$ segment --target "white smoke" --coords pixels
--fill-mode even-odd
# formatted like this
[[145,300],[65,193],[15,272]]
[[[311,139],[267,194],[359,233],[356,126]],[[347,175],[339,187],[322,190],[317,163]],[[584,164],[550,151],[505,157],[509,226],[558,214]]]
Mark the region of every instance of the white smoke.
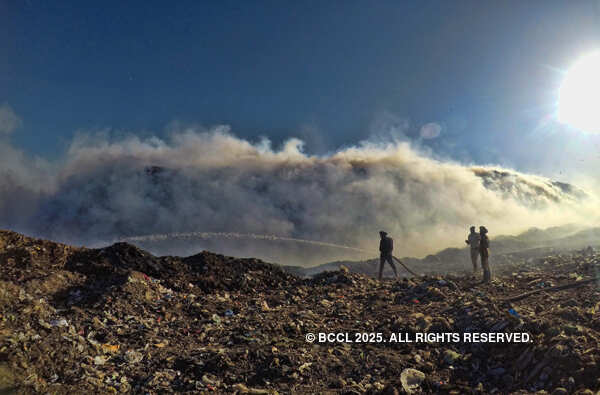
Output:
[[[532,226],[542,227],[577,222],[591,222],[597,219],[596,201],[593,195],[541,177],[489,166],[468,166],[434,159],[418,151],[407,142],[363,143],[321,157],[304,154],[302,140],[290,139],[279,149],[273,149],[268,139],[254,143],[232,136],[228,127],[220,126],[209,130],[194,128],[174,130],[168,139],[129,137],[113,140],[101,135],[81,135],[73,141],[65,158],[54,164],[28,158],[8,145],[1,146],[0,199],[0,226],[44,237],[80,244],[91,244],[140,235],[195,232],[275,235],[282,238],[310,240],[328,244],[337,244],[377,252],[379,230],[386,230],[395,240],[396,256],[423,255],[450,246],[461,246],[469,225],[486,225],[492,235],[516,233]],[[308,245],[294,249],[279,245],[282,263],[314,263],[318,257],[302,258]],[[242,251],[236,240],[216,247],[231,256]],[[348,251],[340,250],[326,257],[348,257]],[[264,257],[274,257],[265,251]]]
[[426,139],[434,139],[440,136],[442,129],[441,125],[440,125],[436,123],[428,123],[424,125],[423,125],[420,130],[420,134],[421,138]]
[[0,105],[0,136],[3,134],[9,134],[11,133],[22,125],[22,120],[17,115],[14,111],[12,107],[6,103]]

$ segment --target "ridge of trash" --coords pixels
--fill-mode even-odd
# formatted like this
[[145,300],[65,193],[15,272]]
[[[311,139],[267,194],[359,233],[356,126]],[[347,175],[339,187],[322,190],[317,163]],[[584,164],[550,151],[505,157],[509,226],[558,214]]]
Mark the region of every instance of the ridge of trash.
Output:
[[[81,248],[23,236],[14,232],[0,230],[0,393],[20,393],[243,393],[260,394],[295,393],[386,394],[413,393],[564,393],[593,394],[600,389],[600,287],[600,254],[588,250],[548,256],[516,265],[487,286],[468,276],[452,274],[379,281],[362,274],[352,273],[345,266],[304,279],[285,272],[281,267],[253,259],[232,258],[204,251],[189,257],[156,257],[130,244],[119,243],[100,249]],[[357,332],[406,333],[525,332],[531,335],[530,343],[307,343],[306,333]]]

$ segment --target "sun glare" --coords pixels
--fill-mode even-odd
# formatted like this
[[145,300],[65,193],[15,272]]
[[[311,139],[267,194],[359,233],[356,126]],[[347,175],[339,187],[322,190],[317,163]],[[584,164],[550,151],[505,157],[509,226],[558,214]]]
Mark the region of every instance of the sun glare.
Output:
[[569,69],[559,91],[559,97],[558,120],[562,123],[568,124],[583,131],[600,133],[600,50],[581,58]]

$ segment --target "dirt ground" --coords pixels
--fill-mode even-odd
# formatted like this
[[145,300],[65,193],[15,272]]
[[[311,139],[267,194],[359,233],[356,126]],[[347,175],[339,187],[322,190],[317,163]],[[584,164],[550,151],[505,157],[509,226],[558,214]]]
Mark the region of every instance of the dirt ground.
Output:
[[[0,231],[0,393],[131,393],[370,394],[431,393],[597,394],[600,389],[600,255],[578,253],[551,256],[511,267],[489,284],[482,284],[474,277],[452,275],[380,281],[342,268],[307,279],[298,278],[275,266],[253,259],[237,259],[205,252],[189,257],[155,257],[131,245],[120,243],[101,249],[85,249],[29,238],[13,232]],[[464,333],[490,333],[527,334],[529,342],[463,342]],[[347,333],[352,341],[308,342],[308,334]],[[460,341],[414,342],[421,333],[458,334]],[[355,333],[381,334],[381,339],[369,334],[358,343]]]

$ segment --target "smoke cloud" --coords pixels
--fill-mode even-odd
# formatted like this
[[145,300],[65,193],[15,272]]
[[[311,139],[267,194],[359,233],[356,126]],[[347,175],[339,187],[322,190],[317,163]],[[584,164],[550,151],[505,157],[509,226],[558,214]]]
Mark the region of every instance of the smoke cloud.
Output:
[[[192,253],[207,247],[231,255],[252,255],[286,264],[306,265],[333,259],[356,259],[376,256],[378,247],[378,230],[385,230],[395,239],[396,256],[422,256],[449,246],[461,246],[470,225],[486,225],[491,236],[518,232],[533,226],[544,227],[576,222],[585,223],[597,220],[596,199],[592,192],[537,176],[491,166],[471,166],[432,158],[404,141],[366,142],[325,155],[315,156],[304,154],[302,140],[291,139],[275,150],[267,139],[254,143],[235,137],[226,126],[209,129],[190,128],[174,130],[167,139],[127,137],[114,140],[102,135],[80,135],[71,144],[65,157],[55,164],[28,157],[6,143],[0,143],[0,227],[70,243],[92,245],[143,235],[177,233],[276,235],[282,238],[277,244],[265,239],[214,237],[174,243],[159,243],[149,248],[156,253]],[[312,251],[308,243],[294,244],[292,239],[314,240],[324,243]],[[373,251],[370,255],[352,248]],[[351,248],[335,248],[334,243]]]
[[22,121],[16,114],[10,105],[5,103],[0,106],[0,136],[3,134],[9,134],[22,125]]
[[420,136],[425,139],[433,139],[439,137],[441,132],[442,128],[439,124],[435,123],[428,123],[424,125],[423,125],[420,130]]

